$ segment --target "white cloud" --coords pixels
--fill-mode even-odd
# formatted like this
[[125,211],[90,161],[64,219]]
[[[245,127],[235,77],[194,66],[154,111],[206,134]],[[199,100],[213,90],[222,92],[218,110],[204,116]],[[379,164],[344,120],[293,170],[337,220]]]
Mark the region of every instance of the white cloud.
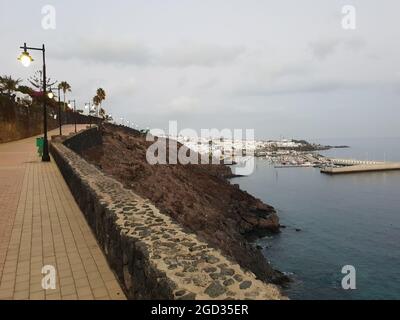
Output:
[[147,65],[152,63],[152,54],[148,47],[141,43],[132,41],[132,39],[116,38],[104,40],[105,39],[97,39],[81,38],[74,44],[69,44],[58,50],[56,48],[51,52],[52,56],[62,59],[75,59],[82,60],[86,62],[95,62],[115,64],[142,65]]
[[350,38],[326,38],[317,40],[310,43],[310,48],[314,56],[320,60],[324,60],[330,56],[334,55],[339,49],[343,48],[349,51],[357,52],[364,47],[365,47],[366,43],[362,38],[358,37],[352,37]]
[[51,56],[62,59],[76,59],[86,61],[113,64],[146,66],[150,65],[155,66],[173,67],[182,68],[194,66],[205,67],[215,67],[219,65],[226,65],[236,60],[246,49],[242,46],[225,46],[210,44],[182,43],[176,46],[167,48],[151,48],[143,43],[122,37],[118,38],[108,39],[105,44],[103,39],[82,38],[74,44],[65,45],[62,50],[54,49]]
[[176,97],[170,101],[167,105],[169,111],[174,112],[192,112],[198,110],[199,106],[199,99],[190,96],[186,96],[182,96]]
[[212,67],[223,64],[227,64],[236,60],[246,49],[242,46],[224,46],[208,44],[190,44],[186,43],[176,47],[167,49],[160,54],[158,59],[159,63],[166,66],[185,67],[193,66]]

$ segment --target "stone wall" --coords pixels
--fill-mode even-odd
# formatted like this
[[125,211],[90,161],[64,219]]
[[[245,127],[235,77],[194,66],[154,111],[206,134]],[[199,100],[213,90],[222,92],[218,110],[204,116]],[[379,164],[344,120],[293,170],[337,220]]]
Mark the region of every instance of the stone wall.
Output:
[[[12,98],[1,95],[0,98],[0,143],[3,143],[21,139],[37,135],[43,133],[43,110],[41,105],[33,105],[29,107],[26,107],[15,102]],[[62,124],[71,124],[75,123],[75,119],[78,124],[95,123],[99,123],[99,118],[86,116],[87,115],[76,114],[69,110],[61,113]],[[48,116],[47,118],[49,131],[59,127],[59,120],[54,116],[58,116],[58,107],[48,106]]]
[[223,256],[218,250],[211,248],[192,234],[186,232],[168,216],[162,213],[149,201],[126,189],[116,180],[107,176],[94,166],[88,163],[66,145],[71,146],[79,152],[79,142],[88,146],[88,141],[97,144],[96,129],[90,129],[62,142],[56,139],[51,142],[50,150],[75,198],[85,216],[106,256],[110,266],[116,274],[128,298],[135,299],[283,299],[276,286],[257,280],[253,274],[242,270],[240,266]]
[[64,145],[78,154],[81,155],[82,151],[89,148],[102,144],[102,136],[97,126],[93,126],[93,127],[83,131],[76,135],[73,135],[64,141]]

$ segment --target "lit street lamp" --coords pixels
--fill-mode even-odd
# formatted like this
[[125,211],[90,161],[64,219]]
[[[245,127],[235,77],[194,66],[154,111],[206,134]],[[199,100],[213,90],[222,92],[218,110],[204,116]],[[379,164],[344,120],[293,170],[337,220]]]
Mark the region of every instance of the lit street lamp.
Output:
[[[28,47],[27,49],[26,44],[24,44],[24,47],[19,47],[25,50],[21,53],[21,54],[18,59],[22,64],[25,67],[29,67],[30,65],[34,60],[27,51]],[[29,48],[29,49],[34,50],[33,48]],[[40,49],[39,49],[37,50],[42,50]]]
[[60,94],[60,90],[61,90],[60,86],[57,87],[58,91],[58,112],[59,128],[59,133],[61,137],[62,135],[62,129],[61,112],[61,107]]
[[[22,64],[23,66],[28,67],[34,60],[29,54],[28,50],[42,51],[43,67],[43,96],[45,96],[47,91],[46,78],[46,70],[45,51],[45,47],[43,43],[42,48],[27,47],[26,43],[24,43],[24,46],[19,48],[25,50],[21,54],[18,59]],[[47,112],[46,99],[43,99],[43,121],[44,133],[43,150],[42,161],[46,162],[50,161],[48,146],[47,131]]]
[[[60,92],[60,87],[57,88],[58,92],[58,97],[57,95],[58,103],[58,115],[54,117],[57,118],[58,116],[59,128],[59,134],[61,137],[62,133],[62,128],[61,113],[61,109]],[[56,98],[53,92],[52,93],[52,89],[50,86],[50,90],[47,95],[49,99],[53,99],[56,100]]]
[[87,112],[87,115],[89,115],[90,111],[90,103],[85,103],[84,107]]
[[87,103],[85,103],[85,109],[87,109],[87,114],[89,118],[89,124],[91,129],[91,105],[90,101]]
[[68,105],[71,109],[72,105],[71,107],[71,102],[75,103],[74,104],[74,109],[73,107],[74,113],[74,121],[75,129],[75,133],[77,133],[77,129],[76,114],[76,100],[69,100]]

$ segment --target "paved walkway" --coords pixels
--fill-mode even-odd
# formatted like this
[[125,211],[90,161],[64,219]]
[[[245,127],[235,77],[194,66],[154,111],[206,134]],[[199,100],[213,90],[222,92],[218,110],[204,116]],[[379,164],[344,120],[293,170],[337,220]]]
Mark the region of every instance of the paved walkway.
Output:
[[[54,161],[42,163],[36,152],[35,138],[26,139],[0,145],[0,299],[125,299],[124,295],[80,209],[77,205]],[[54,266],[56,271],[56,289],[42,289],[42,280],[45,275],[41,273],[44,265]],[[74,126],[65,126],[64,133],[74,131]],[[59,129],[49,132],[49,136],[57,133]]]

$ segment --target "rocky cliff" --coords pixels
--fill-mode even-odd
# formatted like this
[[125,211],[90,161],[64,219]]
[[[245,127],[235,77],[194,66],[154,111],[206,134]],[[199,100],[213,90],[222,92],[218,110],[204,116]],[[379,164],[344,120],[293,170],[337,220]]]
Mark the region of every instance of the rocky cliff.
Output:
[[150,165],[146,160],[146,150],[152,143],[145,140],[144,136],[136,131],[112,126],[104,126],[101,131],[103,141],[101,145],[82,151],[82,155],[85,159],[99,168],[105,173],[120,181],[123,185],[143,197],[148,199],[162,212],[167,214],[189,231],[194,233],[200,238],[236,261],[243,267],[255,273],[257,277],[267,282],[278,282],[281,278],[281,274],[273,270],[260,251],[248,242],[247,236],[256,233],[279,232],[279,220],[273,208],[250,195],[229,182],[230,168],[223,165]]
[[115,273],[127,297],[131,299],[191,299],[229,299],[258,299],[262,300],[279,299],[286,299],[275,285],[266,283],[256,278],[254,274],[245,270],[236,262],[222,253],[219,249],[214,248],[194,234],[185,229],[172,218],[162,212],[148,199],[143,198],[135,192],[126,188],[118,181],[86,161],[80,156],[86,148],[100,146],[102,138],[97,128],[92,128],[69,137],[54,137],[50,146],[50,150],[64,177],[77,203],[81,209],[107,259],[111,268]]

